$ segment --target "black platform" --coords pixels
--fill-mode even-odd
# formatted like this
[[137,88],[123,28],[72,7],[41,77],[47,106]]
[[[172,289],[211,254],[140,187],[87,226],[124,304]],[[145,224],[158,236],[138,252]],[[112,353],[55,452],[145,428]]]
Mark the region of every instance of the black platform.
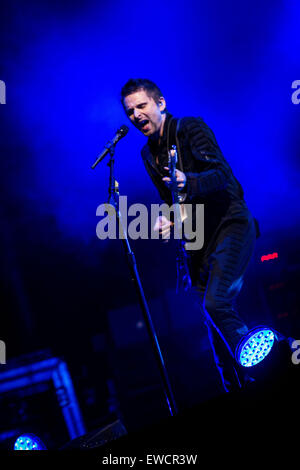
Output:
[[212,463],[233,463],[242,451],[243,464],[239,468],[243,468],[247,461],[255,461],[253,457],[262,459],[267,462],[272,460],[281,454],[288,456],[291,450],[299,447],[299,434],[298,430],[300,421],[300,365],[293,365],[289,352],[285,362],[273,362],[271,370],[262,368],[255,383],[249,385],[246,389],[233,393],[222,395],[179,413],[176,417],[170,417],[150,427],[126,435],[87,452],[75,452],[75,458],[93,460],[104,463],[118,456],[136,456],[135,466],[146,465],[147,455],[171,455],[170,459],[175,455],[197,455],[197,465],[207,466],[207,458],[211,467]]

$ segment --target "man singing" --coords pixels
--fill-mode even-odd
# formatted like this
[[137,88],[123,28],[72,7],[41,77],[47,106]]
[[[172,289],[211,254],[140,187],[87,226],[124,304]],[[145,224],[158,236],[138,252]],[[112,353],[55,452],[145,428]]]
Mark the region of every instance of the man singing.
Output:
[[[245,204],[242,187],[234,176],[229,165],[223,156],[212,131],[201,118],[187,117],[179,119],[173,117],[166,109],[166,101],[160,89],[149,79],[130,79],[121,89],[121,101],[127,115],[135,127],[148,137],[148,141],[142,150],[142,156],[145,166],[163,201],[170,205],[172,201],[168,168],[168,151],[176,144],[179,158],[176,173],[176,180],[181,202],[185,204],[204,204],[204,243],[201,249],[189,252],[190,270],[193,287],[201,300],[201,310],[207,326],[216,364],[220,372],[225,391],[235,391],[246,384],[247,377],[234,359],[234,354],[236,347],[243,335],[247,334],[248,328],[235,309],[235,300],[242,286],[243,276],[253,253],[258,230],[257,224]],[[161,215],[157,220],[154,228],[159,231],[164,239],[169,237],[172,221]]]

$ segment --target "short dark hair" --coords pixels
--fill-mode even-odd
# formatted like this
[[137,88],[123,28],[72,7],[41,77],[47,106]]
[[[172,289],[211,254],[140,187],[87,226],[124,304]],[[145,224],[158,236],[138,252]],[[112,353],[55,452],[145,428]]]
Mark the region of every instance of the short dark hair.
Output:
[[159,99],[163,96],[161,91],[155,83],[148,79],[129,79],[126,84],[122,87],[121,92],[121,101],[124,106],[124,101],[125,97],[131,94],[143,89],[148,95],[152,97],[157,104],[159,103]]

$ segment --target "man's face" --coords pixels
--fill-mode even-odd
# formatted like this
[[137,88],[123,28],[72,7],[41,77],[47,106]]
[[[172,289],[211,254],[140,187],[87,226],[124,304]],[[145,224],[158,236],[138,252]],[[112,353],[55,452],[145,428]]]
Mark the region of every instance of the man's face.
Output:
[[156,133],[160,136],[162,133],[165,117],[165,113],[162,113],[166,107],[166,102],[162,96],[157,104],[151,96],[149,96],[143,89],[135,92],[125,97],[124,102],[124,107],[127,115],[133,124],[146,136],[150,136]]

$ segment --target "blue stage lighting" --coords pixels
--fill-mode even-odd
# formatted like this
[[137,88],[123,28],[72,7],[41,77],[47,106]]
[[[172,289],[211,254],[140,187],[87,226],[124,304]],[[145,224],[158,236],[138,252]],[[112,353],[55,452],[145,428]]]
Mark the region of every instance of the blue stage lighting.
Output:
[[42,441],[36,436],[33,434],[26,434],[19,436],[15,442],[14,446],[14,450],[46,450],[46,448]]
[[270,352],[273,346],[276,337],[274,333],[270,328],[264,327],[256,327],[248,332],[241,340],[236,349],[236,359],[241,366],[248,367],[252,367],[261,362]]

